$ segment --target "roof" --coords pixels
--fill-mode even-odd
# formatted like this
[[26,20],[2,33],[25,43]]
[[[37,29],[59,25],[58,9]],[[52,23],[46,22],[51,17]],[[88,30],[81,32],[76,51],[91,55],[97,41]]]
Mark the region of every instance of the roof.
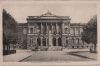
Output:
[[70,26],[82,26],[86,25],[86,23],[71,23]]
[[57,16],[48,11],[48,12],[43,14],[40,16],[28,16],[27,20],[28,19],[70,19],[70,17],[68,16]]
[[27,23],[18,23],[18,26],[27,26]]

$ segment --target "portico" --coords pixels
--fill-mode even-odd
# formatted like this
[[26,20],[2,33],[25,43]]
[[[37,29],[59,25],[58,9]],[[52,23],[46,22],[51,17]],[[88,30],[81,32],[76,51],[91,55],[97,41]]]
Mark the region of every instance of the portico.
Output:
[[[49,12],[48,12],[44,14],[43,14],[40,16],[30,16],[27,18],[28,24],[28,35],[27,33],[28,38],[32,38],[27,40],[28,41],[27,44],[28,42],[28,47],[32,46],[30,47],[32,48],[34,46],[45,47],[49,47],[47,48],[52,47],[58,46],[63,47],[64,44],[62,43],[63,39],[61,38],[65,36],[63,36],[64,32],[64,23],[68,21],[66,20],[71,20],[66,16],[56,16]],[[30,43],[30,42],[31,39],[31,42],[34,42],[32,43]]]

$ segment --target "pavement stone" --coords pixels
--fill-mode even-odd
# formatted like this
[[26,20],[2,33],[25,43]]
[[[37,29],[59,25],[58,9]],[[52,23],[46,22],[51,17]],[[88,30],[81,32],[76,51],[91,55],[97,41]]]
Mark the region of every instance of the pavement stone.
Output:
[[14,54],[7,55],[3,56],[3,61],[6,62],[17,62],[31,55],[32,53],[32,51],[26,50],[16,50],[16,53]]
[[[43,61],[47,62],[48,61],[89,61],[95,59],[96,61],[97,54],[89,53],[89,49],[63,49],[63,51],[38,51],[34,52],[36,51],[27,50],[15,49],[17,50],[16,54],[12,54],[3,56],[3,61],[6,62],[19,62],[17,61],[24,62],[33,62],[37,61],[35,62],[39,61],[37,62],[41,61],[39,62]],[[71,53],[73,54],[68,54]]]

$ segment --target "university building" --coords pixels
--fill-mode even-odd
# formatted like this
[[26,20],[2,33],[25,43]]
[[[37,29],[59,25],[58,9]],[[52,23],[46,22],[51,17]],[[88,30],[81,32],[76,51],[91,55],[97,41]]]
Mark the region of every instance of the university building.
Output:
[[68,16],[57,16],[51,13],[52,12],[48,12],[44,14],[43,14],[40,16],[28,16],[27,19],[27,23],[19,23],[18,26],[18,42],[17,47],[19,48],[30,49],[34,50],[36,47],[41,50],[60,50],[64,48],[87,48],[88,46],[89,45],[84,42],[82,42],[81,37],[81,35],[82,29],[85,24],[77,23],[71,23],[70,19],[71,20],[72,19]]

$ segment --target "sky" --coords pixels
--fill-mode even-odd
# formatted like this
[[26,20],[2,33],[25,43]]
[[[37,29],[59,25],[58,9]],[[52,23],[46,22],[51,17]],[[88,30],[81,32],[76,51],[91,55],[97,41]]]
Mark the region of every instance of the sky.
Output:
[[7,12],[11,14],[18,23],[25,23],[27,22],[26,18],[29,16],[41,16],[39,15],[46,13],[49,9],[49,11],[57,16],[70,16],[71,20],[71,23],[87,23],[90,19],[91,17],[92,19],[93,15],[97,14],[97,4],[95,3],[65,3],[67,2],[63,3],[55,3],[57,2],[53,3],[48,3],[50,2],[46,3],[37,3],[34,2],[30,3],[10,3],[3,5],[3,7]]

